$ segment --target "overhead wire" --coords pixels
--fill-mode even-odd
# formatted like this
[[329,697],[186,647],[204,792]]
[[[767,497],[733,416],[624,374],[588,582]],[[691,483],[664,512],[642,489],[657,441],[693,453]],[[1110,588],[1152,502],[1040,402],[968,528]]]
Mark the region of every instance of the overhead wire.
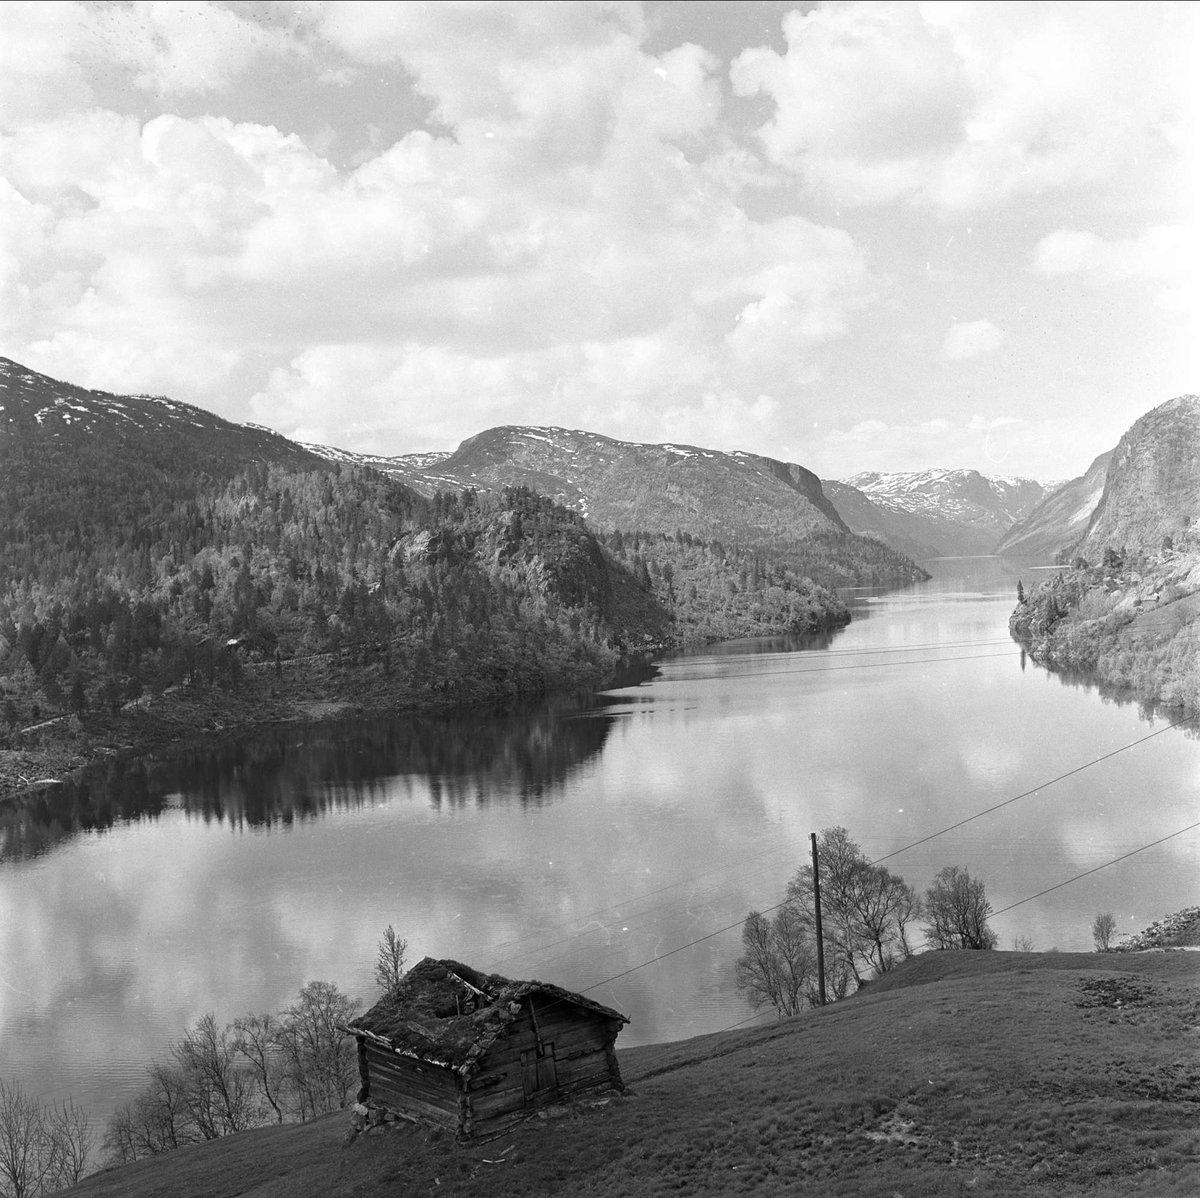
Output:
[[946,827],[872,860],[871,865],[880,863],[994,812],[1048,788],[1065,779],[1103,762],[1183,724],[1192,722],[1191,718],[1180,718],[1138,739],[1071,769],[1040,785],[973,814]]
[[[1080,765],[1031,790],[976,813],[912,843],[874,860],[870,864],[877,864],[934,839],[1023,798],[1029,797],[1089,767],[1110,759],[1171,729],[1192,721],[1188,719],[1178,719],[1147,735]],[[602,980],[579,992],[586,993],[611,984],[640,970],[744,925],[749,917],[745,917],[721,927]],[[998,915],[1090,875],[1195,828],[1200,827],[1198,823],[1190,825],[1155,841],[1150,842],[1018,902],[993,913]],[[759,915],[770,914],[786,905],[786,900],[760,910]]]
[[1129,852],[1120,855],[1092,868],[1081,872],[1065,880],[991,913],[998,916],[1109,867],[1192,830],[1200,828],[1200,820],[1176,831],[1140,846]]
[[[1028,790],[977,812],[943,828],[875,858],[869,864],[876,865],[943,836],[989,814],[1039,793],[1064,780],[1148,741],[1191,720],[1181,718],[1118,748],[1094,758]],[[611,925],[606,923],[597,928],[588,928],[550,943],[533,947],[509,956],[524,957],[540,953],[589,935],[611,931]],[[642,896],[649,897],[724,871],[727,865],[688,877]],[[793,851],[792,845],[785,844],[740,860],[738,864]],[[631,921],[663,909],[671,904],[663,903],[622,917],[622,922]],[[613,904],[588,915],[578,916],[578,921],[594,919],[620,907],[624,904]],[[778,904],[762,913],[775,910],[783,904]],[[724,929],[740,926],[743,920]],[[526,938],[519,938],[508,944],[515,944]]]
[[[592,920],[642,898],[651,897],[708,876],[725,871],[738,862],[757,860],[792,850],[789,845],[781,845],[761,853],[741,858],[736,863],[727,863],[713,869],[689,876],[661,887],[590,912],[579,915],[570,920],[563,921],[550,927],[566,928],[576,923]],[[893,652],[921,651],[943,646],[935,643],[925,645],[888,647],[880,649],[847,650],[815,650],[811,652],[822,655],[835,652],[854,655]],[[1004,644],[1012,643],[1007,637],[992,640],[949,642],[944,643],[950,647],[965,647],[973,645]],[[587,932],[573,934],[556,941],[519,953],[510,955],[523,956],[565,943]],[[541,934],[533,933],[494,945],[493,949],[505,949],[521,944]],[[973,657],[1009,656],[1005,654],[982,654],[969,657],[943,658],[929,659],[933,661],[951,660],[969,660]],[[822,672],[807,670],[762,671],[767,674]],[[891,662],[883,664],[892,665],[923,664],[923,662]],[[633,919],[646,912],[634,913]],[[754,676],[750,674],[739,674],[738,677]],[[830,668],[862,668],[856,666]],[[661,906],[649,910],[659,910]]]

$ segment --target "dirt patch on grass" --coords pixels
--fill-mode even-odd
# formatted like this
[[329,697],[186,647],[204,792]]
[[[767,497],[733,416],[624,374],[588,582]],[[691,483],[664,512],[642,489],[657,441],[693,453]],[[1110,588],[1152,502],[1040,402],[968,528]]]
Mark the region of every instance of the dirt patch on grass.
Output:
[[1117,1009],[1151,1001],[1159,992],[1153,985],[1135,976],[1127,975],[1094,979],[1085,979],[1079,984],[1084,996],[1076,1004],[1081,1007],[1107,1007]]

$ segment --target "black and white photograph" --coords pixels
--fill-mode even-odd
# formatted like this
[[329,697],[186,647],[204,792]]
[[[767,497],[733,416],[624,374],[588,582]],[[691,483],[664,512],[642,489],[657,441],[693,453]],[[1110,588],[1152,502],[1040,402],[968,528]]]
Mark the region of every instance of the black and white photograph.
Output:
[[877,1198],[1186,1198],[1200,1191],[1200,143],[1200,7],[1180,0],[11,0],[0,6],[0,1198],[316,1198],[723,1195]]

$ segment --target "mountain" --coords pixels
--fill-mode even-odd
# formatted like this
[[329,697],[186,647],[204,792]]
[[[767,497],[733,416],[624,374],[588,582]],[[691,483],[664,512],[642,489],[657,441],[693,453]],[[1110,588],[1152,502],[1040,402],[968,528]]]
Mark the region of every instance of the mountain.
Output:
[[678,528],[706,538],[736,539],[743,543],[769,543],[821,531],[850,531],[823,493],[818,477],[802,467],[747,453],[728,453],[686,445],[630,443],[588,432],[552,427],[500,426],[468,438],[450,455],[414,455],[371,463],[427,494],[448,486],[492,489],[507,485],[527,486],[576,511],[601,531],[616,529],[672,533]]
[[[500,426],[467,439],[451,454],[372,459],[370,463],[423,494],[462,488],[492,490],[509,485],[530,488],[581,514],[596,530],[689,536],[758,553],[787,555],[792,565],[827,586],[853,582],[893,584],[922,576],[912,562],[883,545],[854,534],[824,492],[817,476],[802,466],[744,452],[725,452],[687,445],[630,443],[588,432],[554,427]],[[343,451],[313,446],[313,450],[344,461]]]
[[[354,454],[315,453],[263,428],[236,425],[194,407],[159,397],[113,395],[62,383],[5,360],[0,371],[0,714],[0,792],[133,741],[144,747],[217,725],[242,728],[267,720],[301,718],[314,703],[390,712],[496,702],[602,682],[624,654],[692,640],[827,632],[850,619],[844,601],[811,580],[823,569],[840,581],[857,570],[914,569],[884,547],[842,531],[813,505],[814,518],[832,527],[775,554],[682,533],[610,532],[602,542],[579,514],[524,486],[500,486],[481,492],[445,482],[424,496]],[[422,455],[404,464],[412,473],[438,466],[439,456]],[[154,728],[142,719],[146,691],[152,698]]]
[[1045,559],[1048,563],[1081,539],[1103,492],[1112,450],[1098,456],[1083,475],[1067,482],[1045,496],[1025,517],[1010,528],[996,548],[997,553],[1017,557]]
[[857,534],[877,539],[915,560],[945,556],[945,549],[937,542],[947,534],[941,522],[922,515],[916,515],[887,499],[874,499],[858,488],[840,481],[822,479],[822,489],[850,529]]
[[0,428],[6,467],[12,470],[13,456],[26,446],[38,456],[41,469],[69,457],[73,468],[101,459],[111,466],[114,459],[141,472],[146,468],[200,470],[225,478],[251,462],[269,462],[307,468],[322,467],[322,457],[262,426],[234,423],[192,405],[159,396],[115,394],[81,387],[41,374],[0,356]]
[[1098,560],[1108,547],[1151,552],[1161,547],[1165,538],[1177,538],[1200,517],[1200,396],[1186,395],[1167,401],[1136,421],[1119,441],[1108,465],[1103,491],[1077,552],[1089,560]]
[[1188,395],[1169,400],[1134,422],[1110,455],[1101,455],[1087,475],[1063,488],[1071,493],[1070,520],[1051,521],[1051,504],[1036,512],[1045,545],[1059,545],[1057,556],[1072,565],[1024,592],[1010,618],[1010,630],[1039,664],[1080,674],[1143,701],[1192,713],[1200,711],[1200,639],[1195,635],[1200,614],[1200,407],[1198,396]]
[[163,397],[118,395],[53,379],[0,357],[0,517],[6,536],[0,539],[0,564],[7,562],[28,578],[38,577],[39,564],[85,540],[94,545],[125,540],[210,484],[223,483],[247,467],[269,463],[295,469],[330,469],[325,460],[270,430],[231,422],[199,408]]
[[1065,561],[1080,555],[1090,561],[1099,561],[1107,548],[1152,552],[1161,547],[1166,536],[1176,540],[1200,515],[1200,397],[1186,394],[1163,403],[1132,424],[1115,449],[1097,457],[1084,475],[1069,482],[1043,500],[1005,535],[997,551],[1005,554]]
[[842,480],[842,484],[862,493],[877,510],[864,509],[859,501],[843,496],[855,508],[855,531],[866,532],[875,527],[890,530],[889,544],[892,536],[932,546],[937,552],[928,556],[991,554],[1009,527],[1025,517],[1047,492],[1047,486],[1032,479],[986,476],[974,470],[933,469],[919,472],[895,473],[864,472]]

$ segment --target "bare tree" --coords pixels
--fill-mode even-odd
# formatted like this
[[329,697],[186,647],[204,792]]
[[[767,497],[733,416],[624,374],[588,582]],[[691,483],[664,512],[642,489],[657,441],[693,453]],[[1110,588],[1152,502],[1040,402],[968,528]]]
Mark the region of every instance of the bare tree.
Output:
[[43,1184],[48,1165],[40,1108],[36,1102],[24,1094],[18,1084],[8,1085],[0,1080],[0,1180],[5,1198],[26,1198],[44,1193]]
[[279,1041],[280,1025],[278,1020],[269,1014],[243,1016],[235,1021],[233,1047],[243,1057],[275,1122],[284,1122],[285,1085],[284,1064],[281,1057]]
[[359,1085],[356,1047],[352,1039],[340,1029],[358,1013],[358,1005],[330,982],[314,981],[304,986],[297,1001],[283,1013],[278,1041],[297,1115],[301,1121],[348,1106]]
[[123,1105],[110,1119],[102,1145],[108,1161],[124,1163],[169,1151],[183,1145],[230,1134],[266,1122],[303,1121],[349,1105],[359,1084],[356,1047],[341,1028],[358,1013],[358,1006],[330,982],[314,981],[303,987],[297,1001],[278,1016],[249,1014],[220,1030],[211,1014],[201,1017],[174,1049],[172,1064],[153,1063],[147,1070],[147,1085],[137,1097]]
[[69,1100],[55,1105],[47,1111],[47,1122],[50,1135],[54,1144],[56,1188],[61,1189],[75,1185],[81,1180],[87,1171],[95,1138],[90,1119],[83,1110]]
[[204,1138],[193,1122],[187,1096],[188,1081],[184,1070],[176,1065],[165,1065],[155,1062],[147,1068],[148,1083],[141,1093],[118,1109],[109,1121],[103,1143],[106,1159],[113,1163],[124,1163],[173,1150]]
[[[920,916],[921,900],[913,888],[881,865],[873,865],[843,827],[825,828],[818,837],[827,991],[838,997],[844,996],[852,980],[857,987],[913,954],[908,931]],[[810,924],[815,922],[812,866],[804,865],[788,885],[788,899],[798,904]]]
[[93,1134],[87,1116],[71,1102],[46,1106],[24,1094],[18,1083],[9,1084],[0,1079],[0,1194],[5,1198],[38,1198],[75,1184],[84,1174],[93,1141]]
[[925,893],[924,905],[926,937],[931,947],[938,949],[994,949],[998,938],[986,923],[992,909],[987,899],[983,882],[971,878],[968,871],[957,866],[948,866],[941,870]]
[[794,903],[785,903],[772,919],[752,910],[745,922],[742,933],[743,953],[736,963],[735,978],[738,989],[756,1010],[772,1005],[781,1017],[798,1014],[806,1004],[816,975],[815,946],[802,911]]
[[1092,931],[1096,952],[1110,952],[1113,937],[1116,930],[1116,919],[1112,913],[1097,913],[1092,926]]
[[219,1029],[211,1012],[200,1018],[174,1050],[174,1056],[185,1078],[184,1101],[191,1121],[204,1139],[213,1139],[249,1128],[255,1124],[256,1106],[252,1075],[242,1062],[227,1028]]
[[389,924],[379,944],[374,972],[374,976],[385,996],[396,1000],[402,992],[405,959],[408,947],[407,941],[398,937],[393,926]]

